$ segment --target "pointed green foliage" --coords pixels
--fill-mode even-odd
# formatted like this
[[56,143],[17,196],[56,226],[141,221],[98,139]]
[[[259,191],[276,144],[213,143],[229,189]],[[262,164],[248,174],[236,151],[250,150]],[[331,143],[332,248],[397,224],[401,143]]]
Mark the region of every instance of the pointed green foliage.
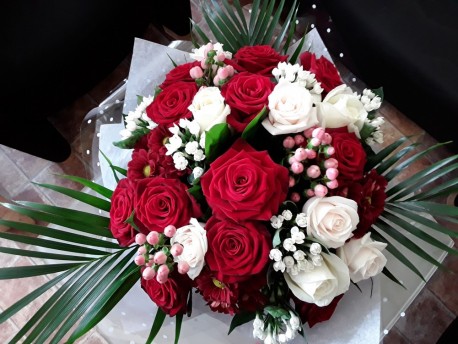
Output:
[[246,140],[248,141],[256,136],[257,131],[262,122],[267,115],[268,112],[266,107],[264,106],[263,108],[255,118],[247,125],[242,133],[241,137]]
[[156,337],[160,330],[165,319],[166,315],[166,313],[160,308],[158,308],[155,318],[153,322],[151,330],[148,338],[146,342],[146,344],[151,344]]
[[256,313],[254,312],[243,312],[241,313],[236,313],[232,318],[228,333],[228,335],[236,328],[239,326],[254,320],[256,317]]
[[221,123],[213,126],[206,132],[205,141],[205,155],[209,163],[216,159],[225,149],[228,144],[231,137],[231,132],[227,123]]

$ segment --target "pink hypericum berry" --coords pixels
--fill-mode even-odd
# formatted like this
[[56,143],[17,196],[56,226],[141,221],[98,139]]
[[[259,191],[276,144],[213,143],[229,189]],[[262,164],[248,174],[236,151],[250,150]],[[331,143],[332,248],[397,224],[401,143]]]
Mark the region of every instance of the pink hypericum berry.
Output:
[[296,183],[296,182],[294,178],[290,176],[289,179],[289,187],[293,187]]
[[324,166],[326,169],[333,168],[337,168],[338,166],[338,161],[334,158],[330,158],[324,161]]
[[146,253],[146,251],[147,251],[145,246],[140,246],[137,251],[138,253],[138,254],[142,255]]
[[305,141],[305,140],[304,136],[303,136],[299,134],[295,135],[294,138],[295,144],[299,146],[300,145],[304,143]]
[[329,146],[328,148],[327,146],[326,153],[329,157],[330,156],[334,154],[335,154],[335,148],[333,146]]
[[317,138],[312,138],[310,141],[310,142],[313,147],[317,147],[321,144],[321,140]]
[[299,174],[303,172],[304,171],[304,167],[302,163],[298,162],[294,162],[291,166],[291,169],[294,174]]
[[296,149],[294,156],[297,161],[302,161],[306,159],[307,157],[307,153],[305,149],[303,148],[300,148]]
[[134,261],[136,265],[141,266],[145,264],[145,257],[143,255],[139,255],[135,257]]
[[181,274],[185,274],[189,271],[190,267],[188,263],[185,261],[179,261],[177,265],[178,271]]
[[294,155],[292,156],[288,159],[288,163],[291,165],[296,162],[298,162],[295,157]]
[[191,78],[196,79],[202,78],[203,76],[203,72],[202,68],[198,66],[195,66],[190,69],[190,74]]
[[306,192],[306,196],[308,197],[312,197],[316,195],[315,194],[313,190],[312,189],[308,189]]
[[171,247],[170,252],[172,255],[172,256],[176,257],[181,255],[183,251],[183,246],[180,244],[175,244]]
[[224,53],[225,52],[220,52],[215,56],[215,60],[218,61],[223,62],[225,60],[226,56]]
[[301,198],[299,194],[300,193],[294,192],[293,192],[290,197],[290,200],[294,202],[299,202]]
[[176,232],[176,227],[172,225],[169,225],[164,228],[164,233],[163,231],[164,235],[165,235],[170,238],[174,236]]
[[156,275],[156,278],[157,282],[161,283],[161,284],[165,283],[168,279],[168,275]]
[[206,63],[205,59],[201,61],[201,68],[204,70],[208,68],[209,67]]
[[326,175],[328,179],[333,180],[335,180],[337,177],[339,173],[339,171],[335,168],[328,168],[326,171]]
[[229,77],[229,73],[227,69],[224,66],[223,68],[219,68],[217,72],[217,74],[221,80],[227,79]]
[[167,258],[166,254],[162,251],[159,251],[154,254],[154,258],[153,259],[154,263],[160,265],[165,263],[167,259]]
[[286,137],[283,141],[283,147],[287,149],[291,149],[293,148],[295,144],[295,140],[290,136]]
[[320,197],[325,197],[328,192],[328,188],[325,186],[321,184],[319,184],[315,186],[314,189],[315,196]]
[[135,240],[136,244],[141,245],[143,245],[146,241],[146,236],[142,233],[138,233],[137,235],[136,233]]
[[167,265],[163,265],[159,266],[156,277],[156,280],[160,283],[164,283],[167,281],[168,277],[170,271]]
[[148,234],[146,238],[146,239],[149,244],[154,246],[154,245],[158,244],[159,240],[159,233],[157,231],[153,231],[149,233]]
[[149,280],[153,279],[156,275],[156,271],[152,268],[151,267],[147,267],[143,270],[142,275],[145,280]]
[[221,78],[217,75],[216,75],[213,80],[213,84],[217,86],[218,84],[219,86],[220,79]]
[[321,175],[321,171],[319,167],[320,166],[314,165],[310,165],[312,166],[308,167],[306,172],[308,177],[312,178],[313,179],[317,178]]
[[307,156],[308,159],[315,159],[317,155],[316,151],[312,149],[305,149]]
[[311,127],[313,128],[309,128],[305,130],[304,131],[303,133],[306,138],[311,138],[312,136],[312,134],[315,129],[315,127]]
[[319,127],[313,130],[312,135],[313,138],[317,138],[321,141],[322,140],[325,133],[325,130],[323,128]]
[[330,189],[336,189],[339,185],[337,179],[333,179],[335,180],[332,180],[326,183],[326,186]]
[[209,42],[205,45],[204,52],[204,56],[206,57],[210,51],[214,49],[214,47],[212,43],[210,42]]
[[322,138],[322,140],[321,138],[323,144],[327,145],[332,143],[332,137],[329,133],[325,133]]

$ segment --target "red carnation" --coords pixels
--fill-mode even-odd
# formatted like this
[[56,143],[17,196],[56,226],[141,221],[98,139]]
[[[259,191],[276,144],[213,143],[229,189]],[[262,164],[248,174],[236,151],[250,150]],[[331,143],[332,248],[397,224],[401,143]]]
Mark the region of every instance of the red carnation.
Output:
[[146,135],[147,141],[147,146],[149,150],[157,151],[164,156],[167,150],[165,146],[166,140],[172,136],[172,135],[167,126],[159,125],[153,129]]
[[250,220],[268,220],[278,211],[280,204],[287,198],[289,175],[287,168],[275,163],[266,151],[257,151],[242,139],[238,139],[229,150],[220,156],[211,164],[209,169],[201,178],[202,190],[210,207],[215,215],[230,218],[236,222]]
[[300,57],[300,61],[303,69],[315,74],[317,81],[321,83],[321,87],[325,90],[323,96],[339,85],[343,84],[342,80],[337,69],[333,63],[323,56],[317,59],[315,54],[307,51],[302,53]]
[[168,280],[164,283],[159,283],[155,278],[148,280],[141,278],[141,287],[149,296],[154,303],[170,316],[174,316],[177,314],[186,314],[186,309],[188,296],[192,288],[192,280],[185,274],[179,274],[175,269],[169,276]]

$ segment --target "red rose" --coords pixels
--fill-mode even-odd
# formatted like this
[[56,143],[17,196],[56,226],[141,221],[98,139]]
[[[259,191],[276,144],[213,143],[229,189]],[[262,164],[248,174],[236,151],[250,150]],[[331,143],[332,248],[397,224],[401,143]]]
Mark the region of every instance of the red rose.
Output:
[[335,148],[335,153],[332,157],[338,161],[338,166],[339,174],[338,178],[339,184],[343,181],[358,181],[362,179],[364,173],[364,169],[367,159],[366,153],[360,141],[354,133],[349,133],[346,128],[340,128],[336,129],[326,129],[326,131],[330,133],[332,137],[332,141],[331,145]]
[[[272,70],[279,64],[277,63],[286,61],[288,57],[287,55],[281,55],[269,45],[258,45],[254,46],[246,46],[241,48],[235,53],[233,58],[238,66],[249,72],[259,74],[268,77],[272,77]],[[235,68],[239,70],[241,68]]]
[[178,228],[189,223],[191,217],[198,217],[201,215],[195,200],[188,194],[186,185],[176,179],[170,179],[159,177],[141,179],[137,183],[135,205],[136,215],[142,226],[149,231],[157,231],[161,233],[167,225],[173,225]]
[[236,130],[234,131],[241,133],[249,123],[268,103],[268,97],[275,85],[268,77],[263,76],[247,72],[242,72],[231,78],[229,82],[222,87],[221,92],[226,102],[230,106],[231,111],[227,118],[227,122]]
[[179,65],[174,68],[167,73],[164,81],[159,87],[163,89],[178,81],[182,81],[195,83],[195,81],[190,75],[190,69],[195,66],[199,66],[201,64],[197,61],[193,61],[195,62],[191,62]]
[[109,226],[114,238],[116,238],[120,245],[126,247],[133,243],[136,233],[135,229],[129,224],[124,222],[131,216],[134,209],[134,203],[135,193],[134,184],[129,179],[125,178],[119,181],[114,191],[111,199],[110,216],[110,222]]
[[178,81],[163,89],[163,91],[158,94],[154,100],[146,109],[146,113],[151,120],[158,124],[169,126],[183,118],[190,118],[192,115],[188,108],[192,101],[198,89],[196,84],[182,81]]
[[210,270],[214,272],[217,279],[225,283],[232,283],[247,280],[251,276],[259,273],[264,270],[269,261],[269,253],[272,247],[271,238],[270,234],[266,228],[261,222],[255,221],[250,221],[237,223],[228,219],[221,220],[213,215],[207,222],[205,228],[207,233],[208,247],[206,255],[206,262]]
[[340,301],[344,294],[342,294],[335,297],[329,305],[322,307],[320,307],[315,304],[307,303],[300,300],[293,296],[293,298],[295,305],[295,309],[299,315],[303,324],[307,323],[311,327],[320,322],[323,322],[329,320],[333,314],[339,301]]
[[324,95],[339,85],[343,84],[342,80],[337,69],[333,63],[323,56],[317,59],[315,53],[306,52],[302,53],[300,57],[300,61],[303,69],[315,74],[317,81],[321,83],[321,87],[324,89],[325,93]]
[[231,148],[210,164],[210,168],[201,178],[201,184],[203,193],[214,214],[223,217],[228,217],[235,221],[258,220],[269,220],[278,210],[281,203],[286,199],[289,179],[287,168],[275,163],[266,151],[257,151],[242,139],[238,139]]
[[188,295],[191,291],[192,287],[192,282],[186,274],[179,274],[175,269],[169,276],[168,280],[164,283],[159,283],[155,278],[148,280],[141,278],[141,287],[149,296],[154,303],[170,316],[174,316],[177,314],[185,314],[186,310]]

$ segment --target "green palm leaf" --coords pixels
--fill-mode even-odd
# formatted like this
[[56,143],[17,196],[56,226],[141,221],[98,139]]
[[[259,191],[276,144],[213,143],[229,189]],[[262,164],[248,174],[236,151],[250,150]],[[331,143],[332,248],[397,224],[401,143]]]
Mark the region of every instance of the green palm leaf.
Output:
[[84,178],[79,177],[70,175],[58,175],[59,177],[67,179],[81,184],[82,185],[87,187],[95,191],[108,199],[112,199],[111,198],[113,191],[99,184],[93,182]]

